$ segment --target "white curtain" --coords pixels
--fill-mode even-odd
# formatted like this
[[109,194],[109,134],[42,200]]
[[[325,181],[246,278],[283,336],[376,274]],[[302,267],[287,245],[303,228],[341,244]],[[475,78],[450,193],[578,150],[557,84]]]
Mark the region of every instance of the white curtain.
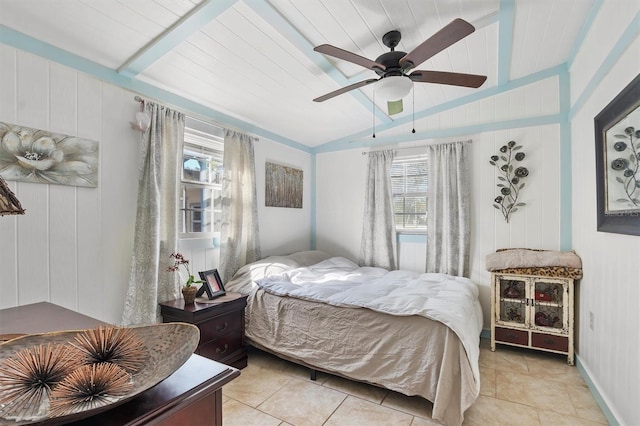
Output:
[[429,171],[428,204],[427,211],[427,265],[426,272],[446,273],[457,276],[469,277],[470,225],[470,206],[468,146],[471,141],[428,145]]
[[223,165],[224,169],[222,188],[222,212],[220,273],[224,284],[228,281],[238,269],[246,264],[261,259],[260,248],[255,173],[254,138],[232,130],[225,130],[224,153]]
[[390,173],[394,155],[392,150],[370,152],[368,158],[368,172],[366,186],[363,227],[359,263],[363,265],[380,267],[391,270],[395,270],[397,265],[396,244],[396,237],[393,207],[391,181]]
[[160,321],[158,302],[178,298],[180,285],[178,274],[165,271],[170,263],[170,253],[177,251],[178,237],[178,206],[184,125],[184,114],[153,103],[145,103],[145,110],[151,119],[150,127],[144,136],[143,160],[139,182],[136,222],[130,277],[122,321],[123,325],[134,325],[151,324]]

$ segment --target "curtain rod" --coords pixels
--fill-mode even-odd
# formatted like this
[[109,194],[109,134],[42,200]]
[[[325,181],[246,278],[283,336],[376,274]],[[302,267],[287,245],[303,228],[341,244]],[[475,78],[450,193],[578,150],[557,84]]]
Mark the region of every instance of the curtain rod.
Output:
[[[258,137],[251,133],[250,133],[243,129],[236,127],[223,124],[204,116],[190,112],[186,112],[181,108],[170,105],[168,106],[184,114],[192,119],[196,120],[212,125],[219,127],[224,130],[231,130],[246,134],[248,136],[253,138],[256,142],[260,140]],[[154,105],[161,105],[160,103],[152,101],[145,99],[138,95],[134,95],[134,101],[144,104],[146,103]]]
[[[400,148],[387,149],[393,151],[398,151],[414,149],[426,148],[427,146],[428,145],[424,145],[420,146],[417,146]],[[386,151],[386,149],[384,149],[380,150],[364,151],[360,154],[365,155],[372,152],[379,152]]]
[[[472,139],[467,140],[448,142],[431,143],[426,145],[413,146],[411,147],[395,148],[389,148],[389,150],[395,151],[408,150],[413,149],[426,148],[429,146],[442,144],[453,143],[461,142],[466,143],[472,143]],[[378,152],[385,151],[385,149],[381,149],[383,150],[371,151],[363,151],[361,155],[365,155],[371,152]]]

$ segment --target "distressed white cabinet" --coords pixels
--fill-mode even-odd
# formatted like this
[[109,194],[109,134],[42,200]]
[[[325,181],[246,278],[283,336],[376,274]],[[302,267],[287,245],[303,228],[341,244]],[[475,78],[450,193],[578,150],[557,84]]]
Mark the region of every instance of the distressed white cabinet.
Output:
[[492,273],[491,315],[491,350],[495,351],[496,343],[524,347],[567,355],[568,364],[574,365],[574,279],[514,274]]

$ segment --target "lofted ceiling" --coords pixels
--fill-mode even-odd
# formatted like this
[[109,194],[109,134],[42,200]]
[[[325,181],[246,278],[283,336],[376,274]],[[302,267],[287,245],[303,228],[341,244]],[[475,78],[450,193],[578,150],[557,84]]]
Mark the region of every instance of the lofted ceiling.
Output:
[[[253,133],[311,149],[336,141],[361,138],[370,133],[373,124],[387,130],[406,123],[411,114],[436,110],[440,106],[478,91],[499,89],[511,80],[529,76],[568,62],[580,41],[581,33],[597,0],[195,0],[3,0],[0,4],[0,42],[21,39],[53,47],[52,59],[73,64],[78,57],[90,61],[97,77],[103,74],[115,82],[131,80],[146,88],[157,88],[159,93],[171,93],[202,106],[216,121],[228,121]],[[377,77],[374,71],[312,51],[314,46],[327,43],[373,60],[389,50],[382,42],[382,35],[391,30],[399,30],[403,37],[396,49],[408,52],[456,18],[462,18],[476,27],[475,32],[421,64],[420,69],[487,75],[487,81],[478,89],[431,84],[414,84],[414,94],[406,98],[404,112],[389,117],[384,101],[373,103],[374,83],[320,103],[311,99],[359,81]]]

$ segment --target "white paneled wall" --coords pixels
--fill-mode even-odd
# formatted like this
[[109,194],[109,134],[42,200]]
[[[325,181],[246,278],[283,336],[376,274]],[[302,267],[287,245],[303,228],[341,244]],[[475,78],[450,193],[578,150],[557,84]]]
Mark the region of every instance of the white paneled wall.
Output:
[[137,196],[139,133],[132,131],[128,123],[137,108],[131,93],[33,55],[0,45],[0,121],[71,135],[98,141],[100,161],[98,188],[90,188],[17,182],[9,182],[26,210],[25,216],[0,217],[0,308],[45,301],[49,301],[106,321],[116,322],[120,320],[129,269],[129,260],[135,223],[135,205]]
[[402,242],[398,245],[398,263],[401,267],[403,269],[419,273],[423,273],[425,271],[426,263],[426,244],[423,242],[408,241]]
[[318,154],[316,158],[316,218],[317,236],[316,247],[333,255],[348,257],[357,262],[360,246],[365,194],[364,190],[366,174],[367,157],[362,154],[362,149]]
[[[640,1],[622,1],[616,2],[603,2],[600,12],[571,69],[572,99],[574,103],[582,97],[583,101],[572,120],[573,218],[573,246],[583,260],[584,276],[579,285],[578,294],[577,351],[579,364],[588,372],[592,382],[620,425],[640,425],[640,385],[640,309],[640,237],[601,232],[596,231],[596,199],[594,117],[628,84],[637,76],[640,69],[640,39],[636,36],[617,62],[611,64],[611,68],[588,97],[583,97],[583,91],[597,75],[602,62],[594,59],[605,57],[620,37],[632,18],[640,13]],[[591,313],[594,319],[593,329],[588,318]]]
[[[97,189],[8,181],[10,188],[16,193],[27,213],[23,216],[0,217],[0,309],[42,301],[49,301],[112,323],[120,323],[128,283],[136,210],[139,155],[141,142],[139,133],[131,129],[129,123],[139,106],[133,99],[134,93],[25,52],[0,44],[0,121],[91,139],[99,142],[99,181]],[[256,144],[256,171],[262,251],[263,255],[286,253],[309,249],[311,236],[311,155],[265,139]],[[278,162],[302,169],[304,174],[303,209],[264,208],[264,161]],[[192,263],[193,272],[218,267],[219,250],[188,241],[181,244],[180,248]]]
[[[311,231],[311,155],[293,148],[265,139],[260,139],[255,146],[258,211],[260,221],[260,228],[261,250],[263,256],[291,253],[297,251],[310,249]],[[303,208],[294,208],[265,207],[265,165],[266,161],[285,165],[303,170]]]

